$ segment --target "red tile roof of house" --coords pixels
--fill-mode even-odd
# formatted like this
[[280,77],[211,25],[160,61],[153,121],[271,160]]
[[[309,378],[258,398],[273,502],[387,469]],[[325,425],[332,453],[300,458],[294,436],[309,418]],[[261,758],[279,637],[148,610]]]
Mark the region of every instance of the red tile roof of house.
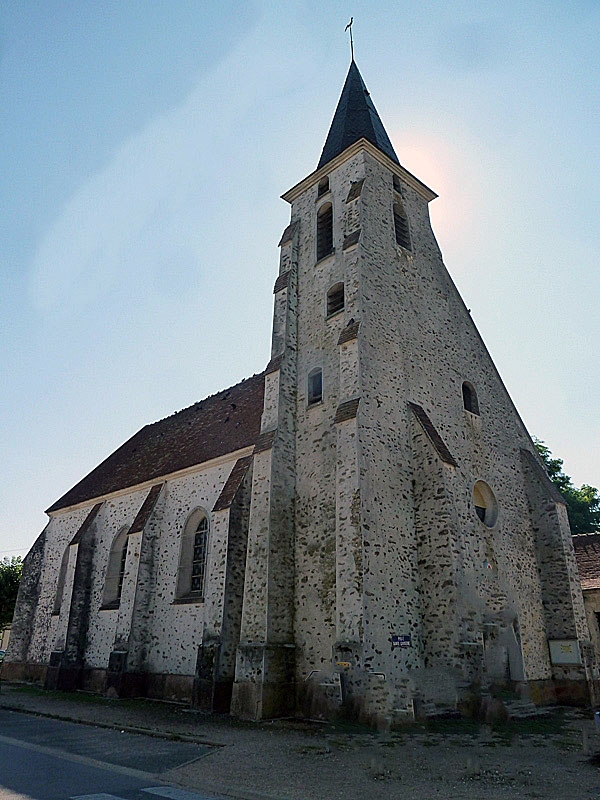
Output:
[[51,506],[46,512],[49,513],[104,496],[113,492],[160,478],[254,444],[259,435],[264,393],[264,374],[261,373],[153,424],[147,425],[126,442]]
[[588,534],[578,534],[572,536],[582,589],[600,589],[600,533],[590,533]]

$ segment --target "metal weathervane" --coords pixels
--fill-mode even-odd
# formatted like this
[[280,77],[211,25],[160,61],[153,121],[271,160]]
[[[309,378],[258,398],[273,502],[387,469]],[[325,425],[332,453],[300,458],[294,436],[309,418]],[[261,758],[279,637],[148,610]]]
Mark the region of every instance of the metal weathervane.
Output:
[[352,16],[350,20],[345,29],[345,32],[349,30],[350,34],[351,57],[352,61],[354,61],[353,37],[352,32],[353,18]]

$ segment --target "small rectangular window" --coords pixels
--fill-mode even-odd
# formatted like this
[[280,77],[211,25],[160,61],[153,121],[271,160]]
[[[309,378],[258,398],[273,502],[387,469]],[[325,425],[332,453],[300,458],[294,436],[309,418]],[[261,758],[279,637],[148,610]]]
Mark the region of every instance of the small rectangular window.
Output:
[[318,190],[317,199],[321,197],[326,194],[329,190],[329,180],[327,176],[319,182],[318,186]]
[[308,377],[308,405],[312,405],[321,402],[323,394],[322,389],[322,369],[316,369],[311,371]]

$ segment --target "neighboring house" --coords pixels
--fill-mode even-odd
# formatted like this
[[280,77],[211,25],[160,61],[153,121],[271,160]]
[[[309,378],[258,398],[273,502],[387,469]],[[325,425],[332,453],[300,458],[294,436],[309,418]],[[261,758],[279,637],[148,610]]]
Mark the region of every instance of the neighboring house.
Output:
[[600,661],[600,533],[591,533],[574,535],[572,536],[583,595],[585,609],[592,642],[599,661]]
[[444,265],[430,224],[428,204],[437,195],[401,165],[357,68],[352,62],[317,169],[285,194],[292,216],[281,238],[279,275],[275,279],[272,348],[266,371],[140,431],[48,509],[50,520],[26,559],[4,678],[33,679],[53,688],[87,688],[118,695],[139,694],[190,701],[201,707],[256,718],[296,713],[335,714],[342,702],[368,721],[411,714],[416,701],[450,706],[471,690],[511,681],[539,701],[585,701],[593,658],[565,504],[544,471],[533,444]]

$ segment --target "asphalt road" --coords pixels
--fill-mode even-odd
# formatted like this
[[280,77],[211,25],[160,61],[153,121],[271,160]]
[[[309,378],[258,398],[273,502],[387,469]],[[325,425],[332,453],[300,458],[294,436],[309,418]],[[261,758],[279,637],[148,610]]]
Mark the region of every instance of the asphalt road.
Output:
[[177,788],[161,781],[160,776],[171,769],[206,755],[210,748],[197,744],[176,742],[135,734],[42,718],[20,713],[0,710],[0,800],[113,800],[118,797],[124,800],[215,800],[219,799]]

